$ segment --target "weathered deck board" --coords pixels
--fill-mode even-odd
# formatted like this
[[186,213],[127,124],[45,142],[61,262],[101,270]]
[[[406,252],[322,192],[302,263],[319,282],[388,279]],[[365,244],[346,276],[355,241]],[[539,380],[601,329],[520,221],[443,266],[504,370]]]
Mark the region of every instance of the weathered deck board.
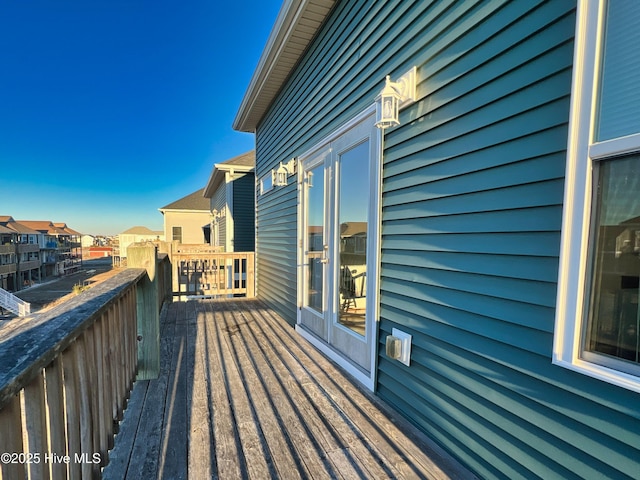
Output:
[[335,478],[473,478],[378,398],[355,385],[350,378],[303,339],[275,313],[258,300],[205,300],[175,303],[163,314],[161,330],[161,373],[158,380],[136,382],[107,467],[103,471],[103,478],[190,478],[194,479]]

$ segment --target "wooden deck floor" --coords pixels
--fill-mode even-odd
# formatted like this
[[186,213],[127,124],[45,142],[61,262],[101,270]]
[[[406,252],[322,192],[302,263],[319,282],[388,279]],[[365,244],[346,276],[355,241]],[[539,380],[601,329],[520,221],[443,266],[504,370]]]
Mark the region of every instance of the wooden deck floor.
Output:
[[320,354],[277,315],[259,300],[207,301],[174,302],[163,314],[161,330],[162,362],[160,379],[136,383],[102,478],[113,479],[174,479],[363,478],[473,478],[375,396],[358,388],[346,374]]

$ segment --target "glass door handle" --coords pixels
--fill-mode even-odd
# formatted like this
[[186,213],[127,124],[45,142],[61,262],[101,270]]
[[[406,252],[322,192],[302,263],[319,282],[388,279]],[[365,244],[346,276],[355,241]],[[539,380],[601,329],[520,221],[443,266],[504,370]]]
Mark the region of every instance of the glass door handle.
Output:
[[324,245],[323,250],[323,255],[321,259],[320,258],[320,263],[325,264],[327,264],[329,261],[329,257],[328,259],[327,253],[329,249],[328,245]]

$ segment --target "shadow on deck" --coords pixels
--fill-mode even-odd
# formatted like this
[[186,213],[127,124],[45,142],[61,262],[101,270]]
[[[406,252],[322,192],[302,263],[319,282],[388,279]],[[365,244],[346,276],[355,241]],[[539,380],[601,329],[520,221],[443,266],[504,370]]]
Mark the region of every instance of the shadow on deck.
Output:
[[275,313],[258,300],[204,300],[173,303],[163,313],[161,321],[161,371],[158,380],[136,382],[103,477],[110,479],[168,478],[172,479],[309,478],[474,478],[377,397],[358,388],[345,373],[315,350]]

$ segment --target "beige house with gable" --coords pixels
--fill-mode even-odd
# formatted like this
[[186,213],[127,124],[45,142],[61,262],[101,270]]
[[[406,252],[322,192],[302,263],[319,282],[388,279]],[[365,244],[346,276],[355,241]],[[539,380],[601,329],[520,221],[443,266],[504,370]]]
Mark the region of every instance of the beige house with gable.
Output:
[[211,221],[210,206],[210,201],[203,196],[203,189],[200,189],[188,195],[159,209],[164,218],[164,235],[167,242],[176,241],[185,244],[202,244],[209,243],[209,233]]

